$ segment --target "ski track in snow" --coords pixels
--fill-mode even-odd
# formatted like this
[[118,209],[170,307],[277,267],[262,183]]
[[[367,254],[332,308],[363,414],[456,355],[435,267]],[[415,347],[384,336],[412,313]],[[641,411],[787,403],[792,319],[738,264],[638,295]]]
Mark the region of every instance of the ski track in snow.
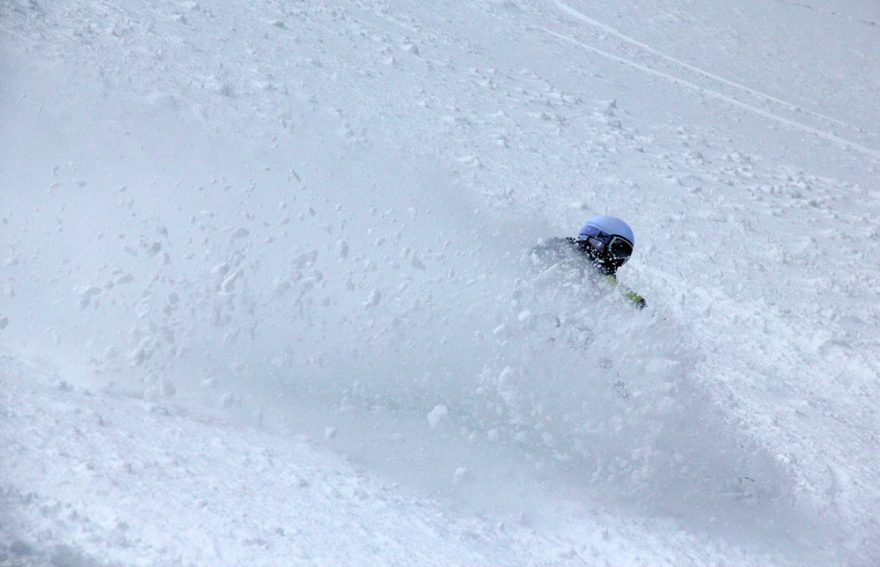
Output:
[[[642,72],[662,78],[680,86],[694,90],[707,97],[721,100],[739,108],[800,131],[810,134],[827,141],[858,152],[869,158],[880,159],[880,151],[859,143],[840,137],[832,132],[811,126],[744,102],[720,92],[656,69],[646,65],[590,45],[577,39],[538,25],[537,28],[556,38],[569,42],[610,60],[616,61]],[[743,91],[760,100],[780,105],[791,111],[811,115],[824,121],[833,123],[863,133],[863,129],[821,114],[806,110],[796,105],[760,92],[724,78],[662,53],[643,43],[629,37],[606,25],[589,18],[580,12],[561,2],[556,2],[557,6],[564,12],[580,21],[596,27],[635,46],[648,53],[702,76]],[[873,133],[869,133],[873,137],[877,136]]]
[[[753,89],[661,52],[646,44],[622,33],[613,27],[591,18],[560,0],[556,0],[556,6],[562,11],[577,20],[599,29],[663,60],[691,71],[696,74],[742,91],[760,100],[776,103],[791,111],[801,113],[815,117],[825,122],[829,122],[876,138],[878,133],[870,132],[865,132],[862,128],[820,113],[804,109],[800,106]],[[751,105],[745,105],[754,110],[761,110]],[[692,88],[700,88],[696,85],[691,85]],[[809,128],[806,124],[801,127]],[[672,76],[667,78],[675,80]],[[844,139],[843,141],[852,144]]]

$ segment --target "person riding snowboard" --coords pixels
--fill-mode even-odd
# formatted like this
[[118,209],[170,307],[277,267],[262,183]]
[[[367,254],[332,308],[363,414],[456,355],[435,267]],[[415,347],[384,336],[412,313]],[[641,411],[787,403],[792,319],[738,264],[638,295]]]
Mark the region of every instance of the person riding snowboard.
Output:
[[551,238],[532,249],[532,257],[534,262],[541,265],[553,265],[564,264],[567,268],[576,270],[580,275],[594,277],[598,282],[600,278],[613,288],[620,288],[625,298],[641,309],[646,307],[646,300],[636,293],[620,285],[616,276],[617,270],[625,264],[632,254],[635,241],[633,231],[627,223],[617,217],[609,216],[596,216],[589,219],[580,231],[578,237]]

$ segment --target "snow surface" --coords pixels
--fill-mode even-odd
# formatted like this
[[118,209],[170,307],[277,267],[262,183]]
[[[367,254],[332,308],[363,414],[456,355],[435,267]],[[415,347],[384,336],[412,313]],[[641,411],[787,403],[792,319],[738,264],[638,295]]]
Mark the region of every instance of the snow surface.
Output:
[[[879,16],[875,2],[502,0],[418,2],[412,0],[129,2],[8,0],[0,11],[0,565],[429,565],[880,565],[880,460],[876,385],[880,370],[880,106],[874,104],[880,79]],[[526,252],[540,237],[569,234],[596,213],[616,214],[632,223],[640,246],[619,279],[648,299],[648,310],[633,311],[615,293],[593,294],[565,274],[532,265]]]

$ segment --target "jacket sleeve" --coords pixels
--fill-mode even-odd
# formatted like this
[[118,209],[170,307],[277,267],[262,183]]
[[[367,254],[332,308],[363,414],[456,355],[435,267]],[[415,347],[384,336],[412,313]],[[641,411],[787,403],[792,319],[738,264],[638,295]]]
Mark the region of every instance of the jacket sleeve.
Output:
[[544,266],[548,266],[560,261],[568,257],[572,254],[573,246],[571,242],[574,239],[558,238],[551,238],[542,242],[531,249],[530,254],[533,264]]
[[633,303],[634,306],[641,310],[646,307],[646,301],[642,296],[626,287],[621,285],[615,276],[608,276],[608,281],[611,286],[619,289],[619,290],[627,300]]
[[646,300],[641,296],[635,292],[631,290],[624,290],[625,297],[634,303],[635,306],[640,310],[646,308]]

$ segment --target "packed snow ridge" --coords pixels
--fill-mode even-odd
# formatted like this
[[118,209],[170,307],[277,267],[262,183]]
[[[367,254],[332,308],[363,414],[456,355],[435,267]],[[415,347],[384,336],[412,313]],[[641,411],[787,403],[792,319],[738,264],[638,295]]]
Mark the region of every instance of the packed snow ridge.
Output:
[[[880,420],[876,411],[880,310],[880,106],[867,104],[880,78],[874,3],[721,2],[481,0],[472,3],[365,0],[322,3],[10,0],[0,10],[0,565],[880,565]],[[542,238],[573,235],[588,215],[619,215],[635,228],[638,246],[618,279],[648,299],[648,309],[633,310],[618,293],[597,291],[558,267],[536,266],[528,251]]]

